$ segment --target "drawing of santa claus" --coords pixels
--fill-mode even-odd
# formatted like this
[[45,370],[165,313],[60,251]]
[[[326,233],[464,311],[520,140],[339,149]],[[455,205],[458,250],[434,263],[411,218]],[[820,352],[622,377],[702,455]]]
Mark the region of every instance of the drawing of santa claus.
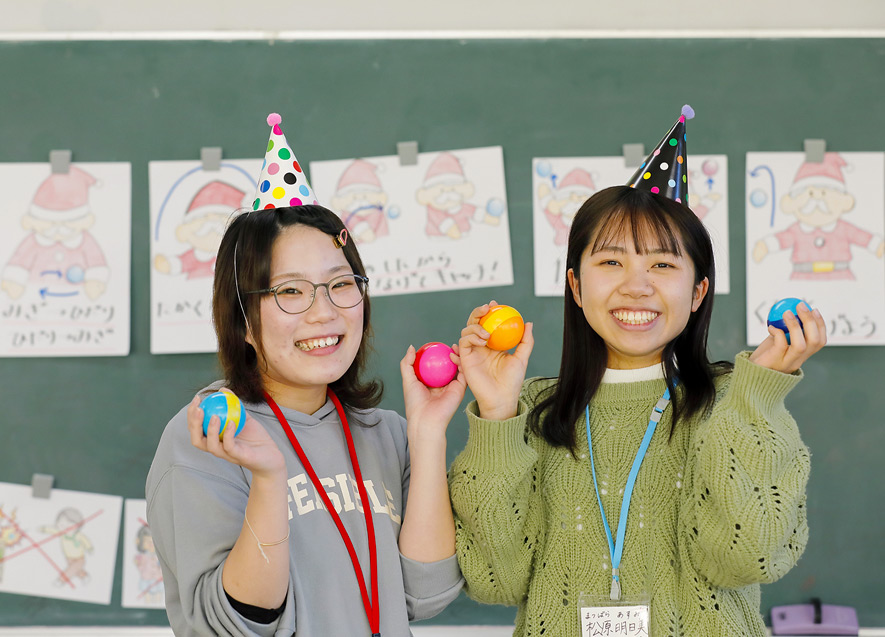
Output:
[[335,192],[330,202],[332,209],[338,213],[347,228],[350,235],[359,243],[367,243],[389,234],[388,223],[384,210],[388,197],[376,173],[378,166],[361,159],[355,159],[344,171],[338,181]]
[[160,273],[174,275],[182,274],[188,279],[212,277],[214,273],[217,251],[228,220],[234,211],[248,204],[245,192],[225,182],[216,180],[208,183],[198,190],[185,212],[184,217],[175,230],[176,240],[189,246],[186,251],[177,255],[155,255],[154,266]]
[[494,225],[501,223],[499,218],[468,202],[475,193],[475,185],[465,177],[459,158],[450,153],[441,153],[430,164],[421,187],[416,192],[417,202],[426,208],[427,219],[425,229],[428,237],[448,237],[452,239],[459,239],[470,231],[472,222],[481,222]]
[[790,250],[792,267],[790,278],[796,280],[823,281],[856,279],[850,268],[852,258],[851,245],[872,251],[880,259],[885,251],[885,242],[882,238],[841,218],[855,206],[855,198],[846,188],[843,170],[848,164],[838,153],[825,153],[823,162],[804,162],[798,170],[789,192],[781,198],[780,207],[784,213],[796,217],[796,221],[784,230],[766,237],[755,244],[752,257],[757,264],[773,251]]
[[28,286],[37,286],[43,298],[54,296],[70,297],[84,294],[91,300],[104,294],[110,274],[103,251],[89,230],[95,223],[95,216],[89,203],[89,190],[98,183],[94,177],[76,166],[71,166],[67,173],[55,173],[46,178],[38,188],[27,211],[21,220],[21,225],[29,233],[18,246],[0,276],[0,287],[12,300],[21,297]]
[[574,217],[579,208],[596,190],[594,182],[589,172],[581,168],[575,168],[568,173],[556,187],[552,188],[545,183],[541,184],[538,189],[538,196],[543,207],[545,216],[555,231],[554,245],[563,246],[567,244],[569,231]]

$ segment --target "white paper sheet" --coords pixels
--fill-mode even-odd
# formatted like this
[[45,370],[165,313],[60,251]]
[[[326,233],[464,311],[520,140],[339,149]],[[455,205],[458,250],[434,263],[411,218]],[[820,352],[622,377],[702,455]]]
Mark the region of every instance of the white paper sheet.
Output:
[[747,342],[755,346],[768,336],[766,323],[770,307],[785,296],[802,299],[821,312],[827,324],[829,345],[885,345],[885,240],[885,153],[827,153],[823,163],[806,162],[804,153],[747,153],[746,202],[747,274]]
[[131,164],[121,163],[73,163],[66,174],[52,174],[50,165],[39,163],[0,163],[0,189],[4,204],[4,213],[0,218],[0,357],[126,356],[130,346],[130,284]]
[[151,353],[156,354],[208,352],[218,351],[211,319],[211,301],[216,252],[227,224],[236,210],[251,209],[262,159],[249,160],[223,160],[219,171],[205,171],[200,161],[154,161],[149,163],[151,225]]
[[0,484],[0,592],[13,593],[110,605],[120,524],[122,497],[57,489],[52,489],[49,498],[34,498],[30,486],[7,483]]

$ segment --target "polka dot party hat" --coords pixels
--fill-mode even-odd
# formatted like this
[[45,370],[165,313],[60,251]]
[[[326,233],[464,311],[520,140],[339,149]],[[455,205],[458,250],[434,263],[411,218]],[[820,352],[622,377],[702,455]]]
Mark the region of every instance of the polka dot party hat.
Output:
[[301,166],[294,155],[280,127],[281,115],[272,112],[266,119],[271,131],[254,201],[252,206],[252,210],[287,207],[318,203],[315,194],[310,186]]
[[664,138],[660,141],[652,152],[643,162],[627,183],[631,187],[649,191],[655,194],[659,194],[686,205],[688,200],[688,174],[685,125],[686,120],[694,118],[694,110],[688,105],[684,105],[679,118]]

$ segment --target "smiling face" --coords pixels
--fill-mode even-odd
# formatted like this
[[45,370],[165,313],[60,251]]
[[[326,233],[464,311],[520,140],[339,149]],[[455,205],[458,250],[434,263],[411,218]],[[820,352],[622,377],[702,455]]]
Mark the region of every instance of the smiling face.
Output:
[[[261,329],[261,347],[255,348],[258,353],[258,367],[266,390],[281,404],[309,413],[307,406],[317,408],[323,404],[327,386],[342,377],[352,364],[360,346],[363,330],[363,303],[347,309],[338,308],[330,302],[325,289],[319,288],[311,308],[301,314],[287,314],[279,308],[272,293],[262,295],[260,303]],[[271,255],[269,288],[293,279],[302,279],[323,284],[338,275],[354,273],[343,252],[335,247],[330,236],[312,227],[297,225],[283,229],[274,243]],[[251,333],[246,339],[254,348]]]
[[691,260],[651,244],[639,251],[629,235],[607,241],[593,253],[592,243],[582,254],[579,271],[567,270],[568,281],[575,302],[582,310],[588,324],[605,342],[608,353],[608,368],[635,369],[661,363],[664,348],[684,330],[692,312],[697,310],[707,293],[709,282],[706,278],[695,284],[695,270]]

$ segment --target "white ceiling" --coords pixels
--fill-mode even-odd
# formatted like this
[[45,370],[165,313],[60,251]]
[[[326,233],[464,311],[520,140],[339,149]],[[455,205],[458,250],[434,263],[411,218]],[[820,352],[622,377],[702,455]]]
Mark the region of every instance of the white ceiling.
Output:
[[330,37],[345,32],[346,37],[487,36],[595,36],[615,36],[622,33],[723,35],[736,34],[882,36],[885,32],[885,0],[738,0],[682,0],[675,2],[644,0],[545,0],[541,3],[524,0],[451,0],[431,3],[424,0],[252,0],[147,0],[0,0],[0,40],[97,34],[143,37],[193,34],[241,37]]

